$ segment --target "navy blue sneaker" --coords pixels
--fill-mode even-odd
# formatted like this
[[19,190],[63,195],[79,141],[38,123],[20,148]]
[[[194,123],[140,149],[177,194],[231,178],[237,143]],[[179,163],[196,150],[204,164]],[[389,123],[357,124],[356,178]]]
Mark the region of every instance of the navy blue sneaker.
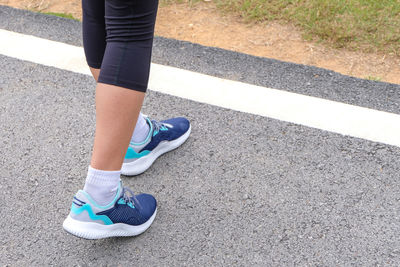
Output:
[[145,141],[139,144],[131,143],[128,148],[121,171],[122,175],[131,176],[140,174],[147,170],[159,156],[176,148],[183,144],[188,138],[191,131],[191,127],[190,122],[185,118],[179,117],[158,122],[154,120],[146,119],[150,127],[149,133]]
[[84,190],[79,190],[74,197],[70,212],[63,224],[63,228],[68,232],[79,237],[89,239],[98,239],[110,237],[131,236],[139,235],[149,228],[155,218],[157,209],[157,203],[154,197],[148,194],[141,194],[136,196],[127,188],[122,188],[121,183],[114,200],[106,206],[99,206]]

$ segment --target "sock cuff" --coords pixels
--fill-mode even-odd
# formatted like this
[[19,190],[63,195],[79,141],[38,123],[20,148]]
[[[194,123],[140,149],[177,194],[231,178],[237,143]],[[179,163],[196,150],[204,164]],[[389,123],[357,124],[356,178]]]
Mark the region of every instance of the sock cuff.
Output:
[[88,172],[86,180],[86,183],[100,185],[112,185],[118,183],[120,180],[121,170],[117,171],[107,171],[95,169],[90,166],[88,168]]
[[149,135],[150,129],[150,125],[148,125],[148,122],[145,116],[141,113],[140,113],[137,120],[134,131],[131,138],[131,143],[132,143],[136,144],[141,143],[146,140],[147,136]]

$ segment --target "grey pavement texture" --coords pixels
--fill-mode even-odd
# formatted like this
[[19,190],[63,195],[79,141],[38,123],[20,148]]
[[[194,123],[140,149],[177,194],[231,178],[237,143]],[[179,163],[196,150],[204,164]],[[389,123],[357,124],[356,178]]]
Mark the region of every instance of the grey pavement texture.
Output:
[[[400,198],[399,194],[400,148],[377,143],[199,103],[150,91],[146,98],[143,111],[155,119],[184,115],[192,121],[192,135],[182,147],[163,156],[144,174],[133,178],[123,177],[124,184],[139,192],[153,193],[159,201],[159,212],[153,225],[146,233],[134,238],[114,238],[91,241],[76,238],[62,231],[62,223],[68,213],[73,195],[83,184],[89,161],[94,129],[94,82],[91,77],[14,59],[0,55],[0,191],[1,210],[0,225],[0,265],[21,266],[42,266],[46,265],[69,266],[137,265],[160,266],[364,266],[398,266],[400,262],[399,218]],[[260,71],[251,76],[251,71],[237,77],[237,80],[253,79],[253,83],[269,82],[290,91],[299,92],[301,85],[313,71],[320,73],[321,81],[311,80],[310,91],[304,93],[331,98],[337,96],[346,102],[399,113],[399,86],[360,80],[320,69],[259,58],[167,39],[160,38],[155,41],[155,57],[161,63],[179,66],[187,55],[186,67],[228,76],[246,69],[236,69],[238,59],[250,70],[257,61],[285,72]],[[3,19],[11,11],[17,25],[27,17],[44,22],[51,19],[56,28],[57,23],[71,25],[71,32],[79,33],[79,23],[0,7],[0,28],[5,28]],[[205,55],[196,59],[189,54],[198,50]],[[175,48],[186,53],[174,55]]]

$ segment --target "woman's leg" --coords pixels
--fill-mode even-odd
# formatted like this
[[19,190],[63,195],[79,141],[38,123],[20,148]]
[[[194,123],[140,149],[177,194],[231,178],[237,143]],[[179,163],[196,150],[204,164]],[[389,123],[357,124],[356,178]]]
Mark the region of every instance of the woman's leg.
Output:
[[[119,177],[122,164],[131,138],[132,132],[140,111],[147,86],[154,29],[158,0],[105,0],[105,26],[107,30],[106,45],[96,88],[96,130],[91,163],[85,185],[84,191],[80,190],[74,198],[70,213],[63,225],[65,230],[77,236],[93,239],[115,236],[130,236],[139,234],[147,229],[154,219],[156,212],[156,200],[150,195],[142,194],[135,197],[130,195],[129,190],[120,186]],[[83,8],[90,9],[86,14],[91,12],[90,8],[99,4],[100,0],[83,0]],[[97,48],[88,47],[88,42],[84,42],[86,54],[91,58],[92,54]],[[89,66],[98,69],[98,62],[88,60]],[[83,21],[84,27],[91,20]],[[84,30],[84,34],[91,33]]]
[[[85,52],[88,64],[95,80],[98,81],[101,67],[106,48],[106,43],[105,38],[112,42],[121,40],[121,36],[126,40],[135,41],[135,45],[129,48],[135,48],[137,54],[142,55],[138,60],[133,58],[125,64],[129,64],[133,69],[137,68],[138,73],[140,69],[147,70],[150,64],[142,59],[150,58],[149,47],[152,43],[152,34],[153,30],[152,25],[155,17],[154,8],[155,0],[143,2],[128,0],[120,1],[119,4],[126,4],[132,10],[141,14],[135,17],[136,25],[129,20],[130,14],[126,13],[121,16],[117,17],[114,11],[120,8],[117,1],[91,0],[83,0],[82,4],[85,8],[83,14],[84,23],[83,28]],[[135,126],[130,143],[131,143],[125,158],[122,170],[122,174],[127,175],[136,175],[141,173],[148,169],[157,158],[161,155],[160,151],[165,153],[179,147],[189,137],[190,131],[190,124],[188,120],[184,118],[180,118],[170,119],[166,125],[173,125],[173,129],[166,126],[162,127],[164,131],[158,132],[162,135],[157,135],[157,129],[154,134],[151,129],[159,128],[155,125],[152,125],[154,121],[147,119],[140,113]],[[108,22],[108,33],[105,29],[106,19]],[[139,77],[147,77],[145,73]],[[138,153],[142,151],[146,149],[146,153]],[[118,65],[118,61],[111,64]],[[106,14],[106,5],[109,12]],[[147,85],[147,81],[141,82]],[[109,76],[108,80],[113,80]],[[156,123],[159,125],[163,123]],[[148,145],[145,144],[147,140]]]
[[[118,82],[114,81],[114,85],[103,83],[98,83],[96,90],[96,131],[91,166],[96,169],[105,170],[120,170],[121,165],[131,136],[141,107],[144,95],[143,90],[139,91],[131,90],[120,90],[124,87],[118,86]],[[109,3],[104,0],[82,0],[83,18],[83,37],[84,49],[87,61],[94,78],[97,82],[100,75],[100,70],[107,47],[106,36],[107,37],[105,16],[111,17],[108,21],[108,28],[118,25],[121,17],[128,15],[134,16],[130,5],[125,5],[116,1]],[[117,68],[126,69],[131,67],[125,63],[123,66],[121,61],[109,59],[123,56],[120,50],[121,45],[112,45],[109,49],[105,64],[122,64]],[[119,36],[123,32],[117,32],[109,31],[110,36]],[[106,73],[106,76],[119,75],[110,68],[111,70]],[[143,73],[132,73],[133,76],[143,75]],[[133,21],[131,21],[129,27],[133,27]],[[131,55],[131,57],[140,57],[140,55]],[[120,43],[125,40],[119,40]],[[106,5],[108,9],[106,13]]]
[[150,68],[152,45],[158,0],[125,1],[117,0],[105,0],[105,22],[107,31],[106,38],[107,42],[98,79],[98,84],[96,90],[96,131],[91,166],[96,169],[107,170],[120,170],[140,111],[147,86]]
[[[105,0],[98,0],[94,1],[86,0],[82,0],[83,14],[83,40],[85,53],[87,62],[90,68],[90,70],[96,82],[97,82],[100,74],[100,70],[106,47],[106,35],[105,12]],[[145,117],[140,113],[134,130],[132,135],[131,142],[140,142],[144,141],[149,133],[150,128],[146,121]]]
[[[105,7],[107,4],[108,10],[108,17],[112,17],[115,19],[120,19],[116,17],[121,15],[120,11],[112,10],[116,8],[121,9],[114,0],[113,3],[106,3],[105,0],[82,0],[83,16],[83,37],[84,49],[88,65],[93,76],[97,83],[100,74],[100,70],[107,44],[106,39],[107,34],[106,31],[106,20],[105,18],[106,14]],[[143,115],[139,114],[138,122],[136,125],[135,129],[131,135],[133,141],[140,142],[144,140],[148,134],[149,128]],[[125,6],[128,12],[125,12],[125,16],[130,12],[132,7],[128,5]],[[109,27],[116,25],[116,22],[109,19]],[[150,32],[152,32],[151,25],[153,22],[154,16],[149,19],[150,25]],[[115,37],[116,33],[109,32],[110,35]],[[131,22],[129,27],[134,27]],[[146,12],[151,11],[149,8]],[[148,39],[152,39],[151,35]],[[139,29],[142,33],[144,31]],[[132,29],[126,29],[129,31]]]
[[[84,21],[83,29],[85,50],[89,65],[94,71],[94,76],[98,75],[95,69],[99,66],[99,62],[101,58],[101,70],[97,78],[96,99],[96,132],[91,163],[91,167],[100,170],[120,170],[135,125],[139,114],[148,82],[152,45],[158,0],[146,0],[136,1],[106,0],[104,10],[98,6],[98,0],[83,0],[83,4],[88,11],[84,13],[86,17],[94,16],[96,18]],[[104,14],[106,42],[105,49],[102,41],[104,33],[101,29],[101,23],[95,22]],[[90,31],[96,24],[97,30]],[[100,54],[104,48],[104,54]]]
[[91,165],[93,168],[101,170],[120,170],[139,114],[145,94],[142,92],[131,90],[121,87],[102,83],[98,83],[96,90],[96,128]]

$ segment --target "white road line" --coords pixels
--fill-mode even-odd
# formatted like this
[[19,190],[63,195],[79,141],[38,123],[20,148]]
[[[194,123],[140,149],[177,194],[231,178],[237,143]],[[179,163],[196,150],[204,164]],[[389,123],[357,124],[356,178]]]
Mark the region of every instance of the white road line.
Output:
[[[400,147],[400,115],[351,105],[304,95],[222,79],[211,76],[167,66],[152,63],[149,87],[152,90],[171,95],[213,105],[281,120],[333,132],[396,146]],[[84,74],[91,75],[84,57],[83,48],[32,36],[8,31],[0,29],[0,54],[19,59]]]

